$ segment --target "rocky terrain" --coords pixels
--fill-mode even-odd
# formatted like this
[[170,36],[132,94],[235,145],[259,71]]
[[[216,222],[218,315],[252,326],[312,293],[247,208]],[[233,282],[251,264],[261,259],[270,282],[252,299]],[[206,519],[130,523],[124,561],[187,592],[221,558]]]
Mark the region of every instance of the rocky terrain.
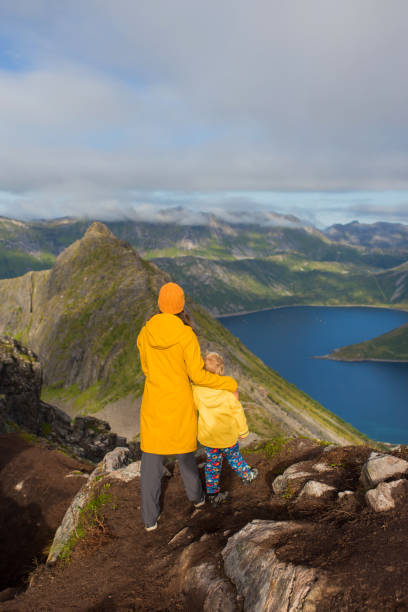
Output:
[[132,442],[128,444],[125,438],[111,432],[109,424],[91,416],[71,418],[64,412],[56,407],[41,401],[42,370],[39,360],[35,354],[12,338],[0,337],[0,433],[7,433],[21,431],[25,437],[32,440],[39,436],[55,447],[67,451],[75,457],[92,461],[100,461],[107,452],[120,445],[129,447],[131,456],[135,458],[140,455],[139,445]]
[[[250,610],[334,611],[405,610],[408,606],[408,549],[406,531],[408,488],[408,456],[404,447],[386,455],[377,453],[368,447],[346,447],[324,446],[307,439],[291,439],[279,450],[270,445],[247,454],[248,461],[260,470],[260,477],[250,486],[244,486],[226,465],[223,469],[222,483],[230,493],[229,501],[218,507],[208,505],[198,511],[186,501],[177,465],[169,461],[162,502],[163,508],[158,530],[146,533],[141,523],[138,461],[127,466],[126,454],[120,449],[111,452],[86,480],[65,516],[63,524],[75,536],[70,538],[59,529],[48,557],[48,565],[41,564],[29,574],[27,591],[19,592],[8,587],[0,595],[0,610],[16,611],[93,610],[148,610],[152,611],[211,610],[235,611]],[[17,496],[16,488],[23,474],[15,456],[9,458],[4,494]],[[44,469],[34,459],[32,467],[39,479],[45,479]],[[44,498],[38,511],[43,511],[49,504]],[[20,495],[18,502],[22,506],[29,502]],[[202,460],[198,457],[200,471],[203,477]],[[66,519],[76,515],[76,524]],[[65,544],[57,546],[62,534]],[[4,436],[0,436],[0,444],[5,446]]]
[[[170,278],[154,265],[143,260],[128,244],[117,239],[104,224],[93,223],[82,239],[74,243],[60,254],[51,270],[28,273],[22,277],[0,281],[0,291],[3,297],[0,303],[0,331],[20,340],[38,355],[43,367],[44,388],[42,396],[47,402],[75,414],[82,412],[100,414],[107,420],[120,414],[125,422],[123,429],[114,426],[115,432],[131,440],[138,432],[138,416],[144,381],[136,345],[136,338],[144,322],[157,311],[157,298],[159,287]],[[360,443],[366,440],[364,436],[269,369],[205,310],[187,297],[187,305],[203,351],[216,350],[224,356],[228,373],[239,380],[240,396],[246,409],[251,430],[260,437],[294,433],[328,440],[338,443]]]

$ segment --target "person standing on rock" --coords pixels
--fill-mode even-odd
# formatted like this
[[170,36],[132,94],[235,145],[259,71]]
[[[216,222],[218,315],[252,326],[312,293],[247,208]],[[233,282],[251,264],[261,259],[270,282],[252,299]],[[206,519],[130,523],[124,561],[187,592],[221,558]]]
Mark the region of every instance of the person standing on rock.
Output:
[[205,370],[197,337],[192,328],[186,321],[184,314],[185,299],[183,289],[175,283],[170,282],[161,287],[158,300],[160,313],[153,316],[143,327],[137,339],[137,344],[140,354],[141,366],[146,378],[141,407],[140,428],[142,457],[141,470],[142,519],[146,530],[150,531],[156,529],[160,510],[161,479],[166,471],[163,464],[166,455],[176,455],[188,499],[198,508],[205,503],[205,495],[203,491],[194,454],[197,448],[197,413],[194,402],[191,384],[236,392],[237,384],[233,378],[212,373]]

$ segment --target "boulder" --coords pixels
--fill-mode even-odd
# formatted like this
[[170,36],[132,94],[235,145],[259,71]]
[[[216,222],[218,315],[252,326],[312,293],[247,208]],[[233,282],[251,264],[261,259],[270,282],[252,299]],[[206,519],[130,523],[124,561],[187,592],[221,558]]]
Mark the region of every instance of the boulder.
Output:
[[96,483],[105,477],[121,479],[126,482],[140,476],[140,461],[131,464],[117,469],[115,466],[121,466],[128,455],[128,449],[118,448],[108,454],[96,467],[90,475],[87,481],[79,491],[68,508],[61,523],[56,532],[48,555],[47,562],[48,566],[54,564],[62,554],[66,545],[75,531],[81,514],[81,511],[91,499],[94,493]]
[[105,472],[111,472],[120,468],[124,467],[128,462],[129,450],[127,447],[117,447],[109,452],[104,456],[103,463],[103,467]]
[[202,610],[204,612],[238,612],[239,609],[235,592],[230,582],[220,576],[217,571],[215,564],[209,562],[205,562],[189,569],[186,574],[183,583],[183,592],[186,598],[186,609]]
[[398,493],[403,493],[404,489],[407,489],[408,481],[401,479],[390,482],[380,482],[377,487],[366,492],[365,498],[368,505],[376,512],[382,512],[390,510],[394,508],[396,503],[395,499]]
[[301,491],[298,497],[315,497],[319,498],[322,497],[326,497],[330,495],[332,496],[336,491],[335,487],[316,481],[311,480],[307,482]]
[[408,473],[408,462],[404,460],[391,455],[384,455],[377,453],[372,453],[367,461],[363,466],[360,478],[363,485],[367,488],[373,488],[378,484],[388,479],[395,478],[403,474]]
[[307,610],[311,612],[318,609],[316,602],[317,595],[325,578],[323,573],[319,574],[315,568],[299,566],[281,561],[277,557],[272,544],[279,536],[293,534],[307,528],[310,524],[294,522],[285,522],[254,520],[229,539],[222,552],[225,573],[235,586],[238,593],[244,599],[244,609],[253,612],[267,612]]
[[276,477],[272,484],[273,492],[277,495],[282,495],[289,491],[292,495],[299,492],[307,480],[313,479],[313,474],[310,470],[306,470],[304,464],[303,460],[302,462],[293,464],[285,470],[281,475]]
[[109,478],[120,480],[126,483],[131,481],[138,477],[140,477],[141,473],[141,461],[137,461],[131,463],[128,465],[113,471],[109,472]]

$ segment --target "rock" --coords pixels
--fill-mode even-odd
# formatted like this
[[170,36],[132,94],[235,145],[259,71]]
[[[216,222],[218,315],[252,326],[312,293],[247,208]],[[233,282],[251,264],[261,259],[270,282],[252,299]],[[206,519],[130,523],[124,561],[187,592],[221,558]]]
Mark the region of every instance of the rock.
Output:
[[315,459],[321,456],[323,452],[323,446],[317,442],[309,439],[299,438],[295,438],[288,441],[274,458],[273,457],[271,468],[277,471],[281,471],[285,470],[290,466],[314,459]]
[[377,487],[366,492],[365,498],[368,505],[376,512],[383,512],[395,508],[395,499],[393,495],[397,494],[399,489],[401,493],[408,484],[406,480],[401,479],[391,482],[381,482]]
[[[92,416],[77,416],[72,423],[71,418],[62,410],[40,400],[42,377],[42,371],[40,363],[36,355],[13,338],[0,337],[0,433],[7,433],[20,429],[49,440],[73,455],[95,462],[100,461],[108,451],[126,445],[126,439],[111,432],[109,423]],[[140,458],[140,444],[131,442],[128,446],[129,458],[136,460]]]
[[318,463],[314,465],[313,464],[313,469],[318,472],[321,473],[328,472],[332,471],[332,468],[328,465],[324,463]]
[[297,493],[303,486],[305,482],[313,477],[313,474],[309,471],[304,471],[302,468],[303,463],[297,463],[286,469],[283,474],[276,477],[272,484],[272,488],[275,494],[284,494],[289,491],[293,494]]
[[231,583],[218,575],[215,565],[209,562],[206,562],[194,567],[190,568],[185,576],[183,583],[183,592],[186,598],[186,609],[202,610],[204,612],[238,612],[239,608],[237,602],[236,595]]
[[343,501],[352,497],[355,497],[355,493],[354,492],[349,490],[345,490],[338,493],[338,499],[339,501]]
[[317,593],[325,578],[323,573],[319,574],[315,568],[305,567],[283,562],[278,559],[271,543],[273,539],[283,534],[289,535],[310,527],[310,524],[292,522],[283,522],[254,520],[229,539],[227,544],[222,553],[224,560],[224,570],[226,574],[236,587],[238,594],[244,598],[244,609],[253,612],[269,612],[307,610],[311,612],[318,609],[316,605]]
[[[100,462],[89,476],[87,481],[78,492],[65,514],[61,524],[56,531],[47,560],[48,565],[54,564],[63,553],[65,546],[74,532],[78,523],[80,517],[81,511],[91,499],[93,494],[96,483],[101,479],[107,476],[111,477],[117,477],[127,482],[124,472],[127,470],[131,476],[130,480],[140,474],[140,462],[115,470],[115,465],[120,465],[121,459],[128,454],[123,452],[129,450],[120,448],[112,453],[108,453],[109,457],[104,459]],[[107,466],[113,470],[109,472],[107,470]]]
[[357,501],[356,496],[354,492],[349,490],[345,490],[347,491],[342,491],[338,493],[337,500],[338,505],[342,510],[350,512],[354,512],[357,508]]
[[372,453],[367,461],[363,466],[360,478],[363,485],[367,488],[372,488],[382,481],[399,476],[408,472],[408,462],[402,459],[389,455],[384,455],[377,453]]
[[120,480],[124,482],[129,482],[133,480],[141,475],[141,461],[136,461],[124,467],[118,469],[109,473],[109,478],[112,478]]
[[104,471],[108,472],[108,473],[121,468],[126,465],[129,453],[129,449],[126,447],[117,447],[111,451],[106,454],[103,460],[103,464]]
[[319,497],[319,498],[324,496],[333,495],[336,491],[335,487],[316,481],[311,480],[307,482],[301,491],[298,497]]
[[38,419],[38,408],[40,401],[40,397],[42,378],[41,366],[38,357],[30,350],[14,339],[9,337],[0,337],[0,433],[8,433],[15,430],[15,425],[27,427],[28,431],[37,434],[39,428]]
[[168,543],[168,545],[175,546],[181,545],[183,543],[185,544],[188,539],[188,535],[190,534],[190,531],[188,527],[185,527],[174,535]]

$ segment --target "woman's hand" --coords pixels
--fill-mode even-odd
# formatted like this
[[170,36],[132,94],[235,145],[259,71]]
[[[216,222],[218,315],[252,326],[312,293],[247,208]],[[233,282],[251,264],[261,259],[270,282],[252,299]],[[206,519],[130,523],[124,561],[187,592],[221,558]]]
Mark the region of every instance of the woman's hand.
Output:
[[238,389],[234,391],[233,394],[236,398],[238,400],[239,400],[239,396]]

